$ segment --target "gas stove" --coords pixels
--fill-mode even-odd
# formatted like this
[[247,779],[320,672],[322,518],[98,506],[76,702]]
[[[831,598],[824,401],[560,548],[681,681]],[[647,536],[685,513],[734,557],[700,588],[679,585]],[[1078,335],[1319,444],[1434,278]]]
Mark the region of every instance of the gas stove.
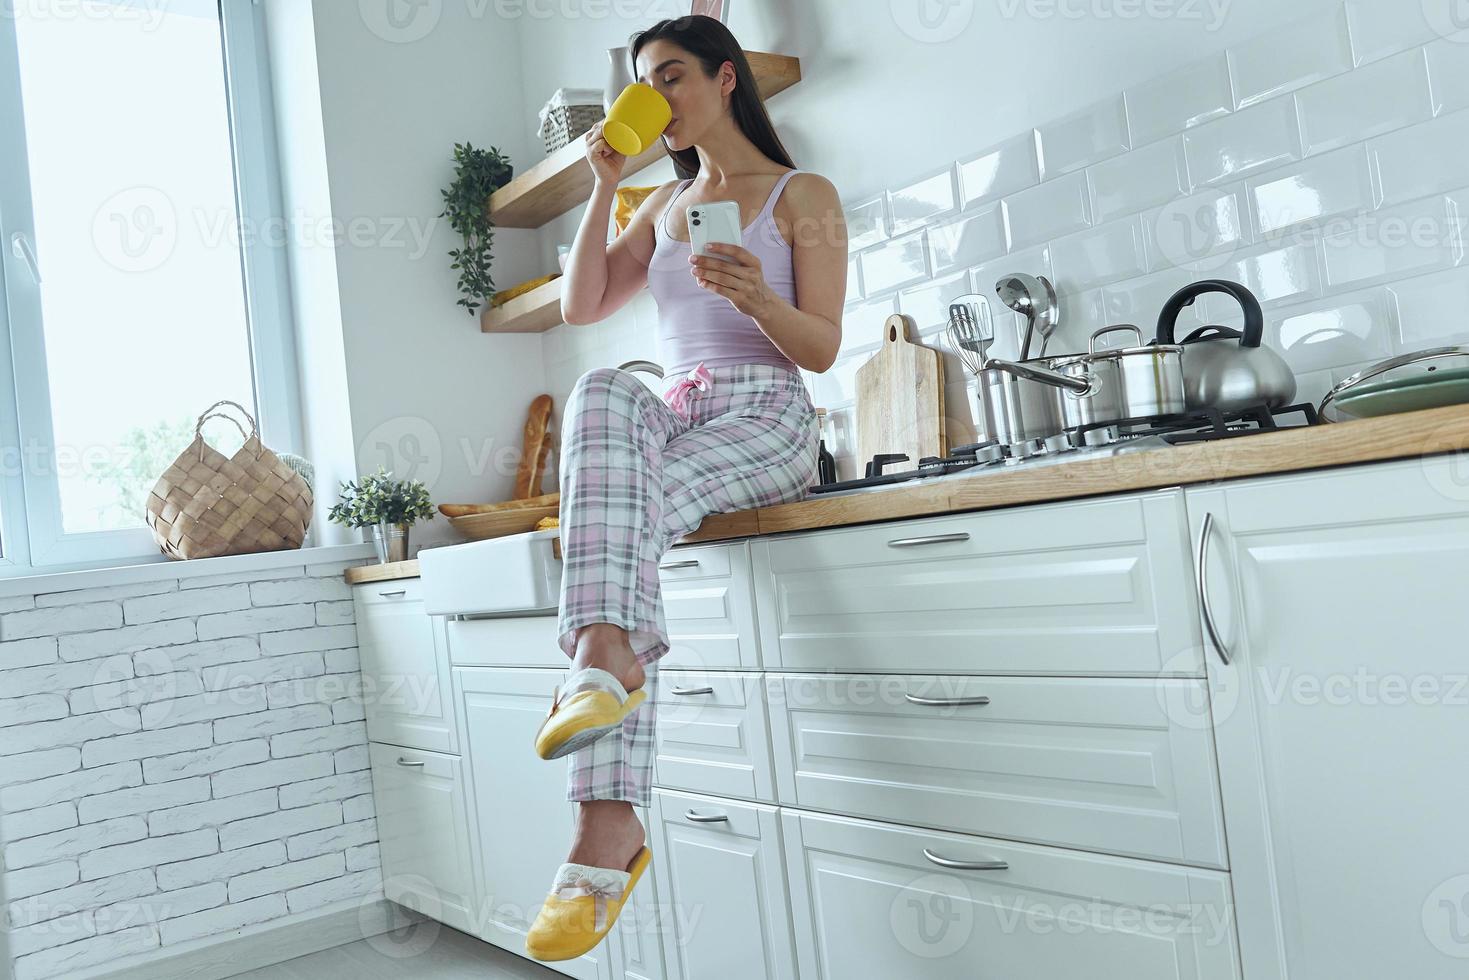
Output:
[[906,454],[878,454],[866,463],[864,477],[809,486],[807,496],[849,493],[905,482],[1049,465],[1204,441],[1237,438],[1274,430],[1319,424],[1313,404],[1299,404],[1272,411],[1264,406],[1228,412],[1212,409],[1180,415],[1142,417],[1075,429],[1021,446],[1004,446],[994,441],[954,446],[946,457],[922,456],[916,466],[896,471],[885,467],[909,460]]

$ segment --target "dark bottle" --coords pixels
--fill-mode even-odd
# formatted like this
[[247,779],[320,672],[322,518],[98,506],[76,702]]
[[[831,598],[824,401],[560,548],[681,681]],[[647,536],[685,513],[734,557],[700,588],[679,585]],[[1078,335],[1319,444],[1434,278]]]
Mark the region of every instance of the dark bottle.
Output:
[[826,446],[825,435],[827,413],[825,408],[817,408],[816,412],[819,429],[822,435],[819,443],[818,458],[818,485],[824,485],[837,482],[836,464],[833,456]]

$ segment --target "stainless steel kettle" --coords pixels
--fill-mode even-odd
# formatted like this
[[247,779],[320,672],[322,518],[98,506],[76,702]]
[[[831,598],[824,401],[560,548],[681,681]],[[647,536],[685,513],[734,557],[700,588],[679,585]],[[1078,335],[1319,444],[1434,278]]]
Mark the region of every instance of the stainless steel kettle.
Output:
[[[1226,280],[1203,280],[1180,289],[1165,304],[1159,318],[1155,344],[1181,344],[1186,407],[1189,412],[1213,407],[1225,412],[1264,405],[1273,410],[1292,404],[1297,388],[1295,375],[1283,358],[1272,348],[1262,345],[1264,318],[1259,301],[1244,285]],[[1244,314],[1244,331],[1220,326],[1202,326],[1180,341],[1174,341],[1177,317],[1201,295],[1213,292],[1225,293],[1240,303]]]

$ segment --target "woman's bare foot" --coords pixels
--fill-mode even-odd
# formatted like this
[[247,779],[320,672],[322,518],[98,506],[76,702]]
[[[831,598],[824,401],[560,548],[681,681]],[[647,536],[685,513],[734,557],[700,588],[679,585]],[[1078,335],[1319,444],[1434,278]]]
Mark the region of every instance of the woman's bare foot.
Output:
[[577,633],[577,643],[576,654],[572,661],[572,669],[596,667],[607,671],[617,678],[628,692],[641,688],[644,683],[644,672],[630,644],[627,631],[610,623],[592,623],[581,628]]
[[577,825],[567,862],[599,867],[626,870],[645,841],[645,834],[630,802],[611,800],[582,801],[577,808]]

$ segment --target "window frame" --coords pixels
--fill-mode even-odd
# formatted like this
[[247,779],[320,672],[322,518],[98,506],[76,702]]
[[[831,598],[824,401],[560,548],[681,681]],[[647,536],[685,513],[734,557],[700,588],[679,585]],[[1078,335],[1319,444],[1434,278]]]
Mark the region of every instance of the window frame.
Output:
[[[29,574],[168,561],[146,527],[106,531],[63,532],[59,484],[53,472],[54,446],[39,289],[22,254],[11,246],[16,231],[35,241],[15,18],[0,17],[0,274],[0,446],[6,450],[0,466],[0,580]],[[289,264],[290,224],[286,221],[264,10],[257,0],[218,0],[235,202],[242,228],[241,270],[254,394],[261,441],[277,451],[301,452],[304,442]],[[15,465],[28,441],[45,466]],[[46,257],[37,256],[43,279]]]

